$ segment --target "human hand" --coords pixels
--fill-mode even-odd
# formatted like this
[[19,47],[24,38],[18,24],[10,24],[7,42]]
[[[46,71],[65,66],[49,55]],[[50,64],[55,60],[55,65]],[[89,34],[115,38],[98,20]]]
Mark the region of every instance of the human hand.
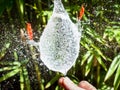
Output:
[[96,88],[86,81],[82,81],[77,85],[72,82],[68,77],[61,77],[59,80],[59,85],[61,86],[66,90],[98,90]]

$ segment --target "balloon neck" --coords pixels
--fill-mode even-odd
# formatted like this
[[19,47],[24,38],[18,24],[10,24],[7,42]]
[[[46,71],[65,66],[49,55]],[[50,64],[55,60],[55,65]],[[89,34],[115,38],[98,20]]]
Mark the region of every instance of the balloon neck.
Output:
[[54,0],[54,10],[52,10],[56,13],[65,13],[66,12],[62,3],[61,0]]

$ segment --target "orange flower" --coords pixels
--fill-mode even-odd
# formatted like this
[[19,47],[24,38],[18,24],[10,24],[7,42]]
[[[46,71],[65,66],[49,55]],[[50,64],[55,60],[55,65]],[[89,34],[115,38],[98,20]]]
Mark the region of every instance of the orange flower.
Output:
[[30,23],[27,23],[26,25],[27,33],[29,37],[30,40],[33,40],[33,35],[32,28]]
[[84,14],[85,9],[83,5],[82,5],[79,15],[78,19],[81,20]]

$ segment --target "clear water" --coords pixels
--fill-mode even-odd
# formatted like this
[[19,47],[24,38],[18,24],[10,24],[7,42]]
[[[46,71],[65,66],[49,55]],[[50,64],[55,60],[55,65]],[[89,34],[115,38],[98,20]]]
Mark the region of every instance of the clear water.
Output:
[[[40,53],[40,58],[43,62],[50,70],[60,72],[66,75],[68,70],[72,67],[76,60],[78,56],[80,47],[79,44],[80,44],[81,32],[80,21],[77,26],[70,20],[69,16],[65,10],[62,4],[61,0],[54,0],[54,6],[53,13],[44,30],[40,38],[40,42],[38,44],[38,48]],[[33,45],[37,46],[37,44],[33,41],[31,41],[31,44],[35,44]],[[78,28],[79,30],[80,32],[78,32]]]
[[65,76],[67,72],[72,66],[75,62],[78,56],[79,52],[79,47],[80,49],[79,43],[80,45],[80,39],[81,35],[78,31],[78,27],[73,23],[72,22],[69,18],[67,15],[67,17],[61,14],[60,14],[56,16],[52,16],[47,25],[41,37],[40,38],[39,49],[40,47],[40,57],[41,59],[47,67],[51,70],[60,72],[64,74]]

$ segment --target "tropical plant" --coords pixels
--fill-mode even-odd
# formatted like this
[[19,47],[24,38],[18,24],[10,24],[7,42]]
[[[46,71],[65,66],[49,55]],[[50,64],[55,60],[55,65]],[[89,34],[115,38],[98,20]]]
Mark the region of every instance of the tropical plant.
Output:
[[[38,40],[48,20],[52,13],[53,3],[52,5],[52,0],[27,0],[29,1],[23,0],[0,0],[0,89],[4,89],[9,87],[10,85],[12,89],[16,88],[17,86],[18,90],[45,90],[65,90],[57,84],[57,80],[62,76],[60,73],[56,73],[48,70],[38,58],[39,57],[38,52],[34,47],[27,45],[24,41],[22,42],[20,38],[20,28],[26,28],[25,25],[26,22],[31,22],[33,28],[33,32],[34,39]],[[84,0],[86,1],[80,0],[62,0],[65,7],[69,14],[71,19],[76,23],[76,17],[79,10],[82,4],[84,5],[85,9],[85,14],[81,21],[83,29],[83,32],[80,44],[81,46],[80,53],[78,59],[75,64],[68,73],[67,75],[74,83],[78,84],[80,80],[84,79],[88,81],[95,86],[99,90],[119,90],[120,88],[120,31],[120,1],[118,0],[110,1],[112,0],[103,0],[105,1],[97,0]],[[25,29],[23,30],[24,33],[26,37]]]

